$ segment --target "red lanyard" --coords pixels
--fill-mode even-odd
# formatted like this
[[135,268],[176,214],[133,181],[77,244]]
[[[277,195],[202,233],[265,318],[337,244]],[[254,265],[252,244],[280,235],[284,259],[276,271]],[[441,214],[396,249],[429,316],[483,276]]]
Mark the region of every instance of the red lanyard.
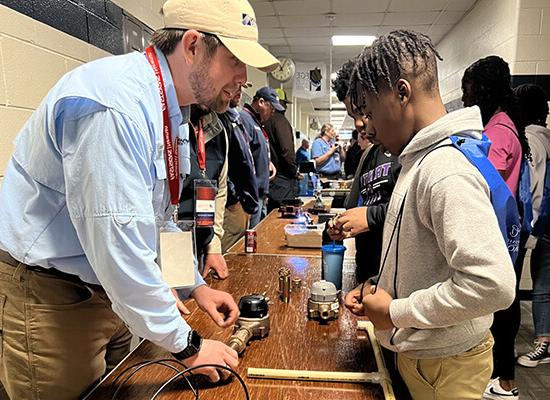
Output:
[[202,118],[199,119],[197,126],[193,125],[193,129],[195,132],[197,143],[197,155],[199,168],[202,174],[205,175],[206,165],[205,142],[204,135],[204,131]]
[[171,205],[178,205],[180,196],[179,189],[179,163],[177,139],[172,143],[171,129],[168,111],[165,88],[163,79],[157,56],[153,47],[149,46],[145,50],[147,58],[156,76],[159,90],[163,114],[163,134],[166,164],[169,186],[171,197]]

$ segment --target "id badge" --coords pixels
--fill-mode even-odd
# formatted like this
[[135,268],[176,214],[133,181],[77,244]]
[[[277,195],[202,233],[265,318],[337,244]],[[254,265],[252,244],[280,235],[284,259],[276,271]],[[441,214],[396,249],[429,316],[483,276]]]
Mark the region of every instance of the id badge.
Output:
[[211,228],[214,226],[215,212],[215,200],[218,188],[217,185],[217,181],[213,180],[202,179],[194,181],[195,199],[195,224],[197,228]]
[[191,287],[196,284],[195,277],[195,256],[194,233],[194,225],[192,221],[186,224],[187,221],[178,221],[178,227],[183,231],[179,232],[160,232],[158,261],[161,268],[162,278],[170,288],[182,288]]

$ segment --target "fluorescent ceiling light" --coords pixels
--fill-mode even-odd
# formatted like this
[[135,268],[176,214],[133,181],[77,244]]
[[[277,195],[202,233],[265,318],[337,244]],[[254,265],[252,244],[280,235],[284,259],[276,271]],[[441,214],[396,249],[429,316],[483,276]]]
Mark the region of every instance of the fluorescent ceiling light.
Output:
[[370,46],[376,38],[376,36],[360,35],[332,35],[332,44],[335,46]]

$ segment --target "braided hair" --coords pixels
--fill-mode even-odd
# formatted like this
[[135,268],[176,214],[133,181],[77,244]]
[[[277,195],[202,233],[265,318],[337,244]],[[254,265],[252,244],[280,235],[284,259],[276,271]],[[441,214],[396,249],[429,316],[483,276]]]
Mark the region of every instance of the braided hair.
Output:
[[343,102],[349,94],[350,85],[350,80],[357,60],[353,59],[345,62],[337,73],[336,78],[332,82],[332,88],[336,94],[339,101]]
[[521,114],[525,126],[532,125],[537,125],[546,127],[546,120],[549,113],[549,107],[547,101],[547,97],[543,89],[539,85],[531,84],[522,84],[514,89],[514,94],[518,97]]
[[525,123],[522,118],[519,103],[517,98],[514,94],[511,85],[511,75],[508,63],[498,56],[494,55],[477,60],[465,70],[462,80],[463,86],[467,83],[471,84],[472,96],[473,104],[479,106],[481,111],[482,121],[485,126],[490,119],[499,108],[509,116],[516,128],[524,157],[530,159],[530,148],[525,133]]
[[388,35],[381,36],[373,42],[372,46],[366,47],[359,56],[350,83],[350,95],[354,106],[364,106],[364,91],[378,95],[384,89],[392,89],[395,83],[401,78],[421,78],[424,90],[430,92],[438,88],[436,58],[442,59],[428,36],[414,31],[406,30],[391,31]]

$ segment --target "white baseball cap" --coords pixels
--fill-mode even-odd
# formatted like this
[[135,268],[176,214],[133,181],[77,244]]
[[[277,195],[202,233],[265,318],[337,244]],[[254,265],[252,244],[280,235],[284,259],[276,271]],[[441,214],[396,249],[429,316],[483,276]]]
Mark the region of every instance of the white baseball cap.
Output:
[[254,11],[248,0],[167,0],[162,9],[165,28],[188,29],[194,29],[198,31],[215,35],[227,48],[231,53],[244,63],[267,72],[272,71],[279,63],[277,59],[258,43],[258,29]]

